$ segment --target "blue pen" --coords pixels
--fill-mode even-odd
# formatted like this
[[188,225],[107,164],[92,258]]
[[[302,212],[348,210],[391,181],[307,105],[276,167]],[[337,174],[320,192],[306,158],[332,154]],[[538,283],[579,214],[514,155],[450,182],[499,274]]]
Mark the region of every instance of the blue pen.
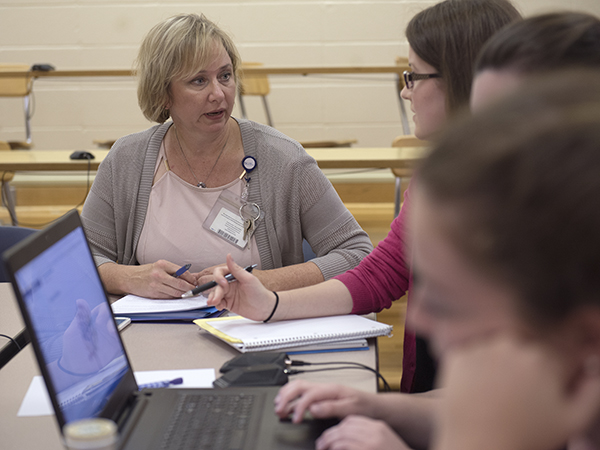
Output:
[[149,383],[137,385],[139,390],[150,388],[165,388],[169,386],[170,385],[179,385],[183,383],[183,378],[179,377],[171,380],[167,380]]
[[176,278],[179,277],[188,270],[190,269],[191,265],[190,263],[184,265],[179,269],[172,275]]

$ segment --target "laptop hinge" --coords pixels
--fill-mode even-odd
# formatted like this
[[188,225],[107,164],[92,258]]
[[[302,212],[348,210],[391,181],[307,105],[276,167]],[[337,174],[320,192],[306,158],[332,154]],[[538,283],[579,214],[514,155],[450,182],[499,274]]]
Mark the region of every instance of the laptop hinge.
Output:
[[118,427],[119,433],[119,443],[118,447],[122,448],[134,429],[142,414],[149,402],[145,396],[139,392],[132,394],[118,416],[114,420]]

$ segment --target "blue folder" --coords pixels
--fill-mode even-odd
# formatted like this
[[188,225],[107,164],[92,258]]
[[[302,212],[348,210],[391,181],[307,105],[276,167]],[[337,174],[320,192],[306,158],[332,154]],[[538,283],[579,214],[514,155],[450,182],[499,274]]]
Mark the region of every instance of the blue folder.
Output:
[[172,322],[191,322],[196,319],[217,317],[225,313],[227,310],[218,310],[214,307],[208,307],[199,309],[183,311],[152,313],[137,313],[127,314],[119,313],[119,316],[128,317],[134,322],[159,322],[163,323]]

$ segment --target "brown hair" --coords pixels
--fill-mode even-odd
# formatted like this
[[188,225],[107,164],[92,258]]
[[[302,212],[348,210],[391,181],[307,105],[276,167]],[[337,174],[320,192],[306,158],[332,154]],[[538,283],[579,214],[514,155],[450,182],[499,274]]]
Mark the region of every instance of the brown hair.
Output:
[[152,121],[163,123],[170,117],[169,111],[165,107],[169,99],[169,85],[173,79],[191,76],[207,64],[214,53],[216,43],[223,45],[232,62],[234,79],[237,80],[241,62],[240,56],[231,38],[215,24],[202,15],[190,14],[183,14],[169,18],[153,27],[142,42],[136,62],[136,70],[138,78],[138,102],[145,117]]
[[407,39],[413,51],[424,61],[430,65],[440,74],[446,89],[447,112],[454,113],[462,107],[468,105],[476,58],[483,45],[491,36],[505,25],[521,18],[520,14],[509,0],[446,0],[418,13],[409,23],[406,30]]
[[522,21],[510,25],[500,31],[489,40],[481,51],[476,66],[476,73],[488,69],[506,69],[526,73],[542,72],[546,70],[574,66],[593,66],[600,67],[600,19],[589,14],[574,12],[562,12],[545,14],[528,18]]
[[424,162],[419,173],[419,186],[434,204],[446,205],[458,212],[459,219],[454,225],[446,224],[446,230],[460,251],[485,273],[515,288],[522,300],[520,306],[526,318],[535,324],[553,324],[564,318],[577,307],[586,304],[600,305],[600,192],[600,72],[580,70],[534,78],[525,83],[513,95],[478,115],[458,121],[446,130],[429,158]]

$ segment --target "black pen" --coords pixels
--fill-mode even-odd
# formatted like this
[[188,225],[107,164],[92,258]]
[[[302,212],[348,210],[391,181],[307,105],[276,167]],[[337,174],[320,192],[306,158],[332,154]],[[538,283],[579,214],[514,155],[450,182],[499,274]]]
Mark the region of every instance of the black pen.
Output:
[[[193,289],[182,294],[181,298],[187,298],[195,296],[204,291],[212,288],[218,285],[215,280],[202,285],[198,286]],[[230,274],[225,275],[225,279],[229,282],[232,282],[236,280],[234,276],[230,272]],[[254,268],[257,267],[257,263],[244,268],[246,271],[251,273]]]

